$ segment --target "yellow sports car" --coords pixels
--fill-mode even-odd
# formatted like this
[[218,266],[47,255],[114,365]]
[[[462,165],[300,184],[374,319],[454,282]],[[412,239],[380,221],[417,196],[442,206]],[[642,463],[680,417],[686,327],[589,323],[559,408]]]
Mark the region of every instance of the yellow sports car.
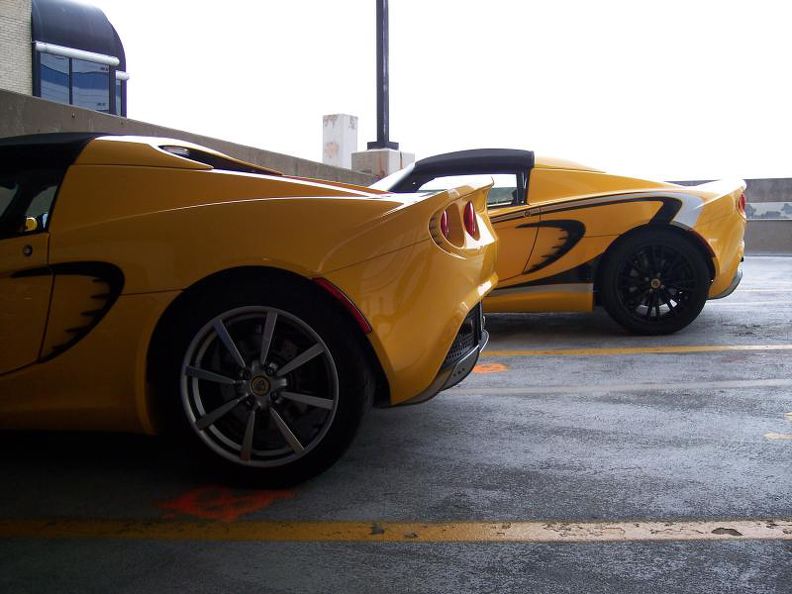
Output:
[[0,428],[106,430],[156,433],[170,428],[218,465],[272,484],[304,479],[330,465],[350,442],[367,403],[388,406],[424,401],[467,376],[487,339],[479,302],[495,285],[496,240],[486,213],[486,188],[466,188],[419,195],[394,195],[349,185],[286,176],[189,143],[166,139],[58,133],[0,140]]
[[569,161],[537,156],[529,150],[485,149],[450,153],[423,159],[371,186],[397,192],[435,191],[483,178],[493,185],[488,197],[488,212],[501,244],[497,268],[499,286],[484,302],[485,312],[585,312],[600,304],[623,327],[638,334],[668,334],[683,328],[696,318],[707,300],[728,296],[740,282],[745,230],[745,184],[742,180],[713,182],[692,187],[613,175]]

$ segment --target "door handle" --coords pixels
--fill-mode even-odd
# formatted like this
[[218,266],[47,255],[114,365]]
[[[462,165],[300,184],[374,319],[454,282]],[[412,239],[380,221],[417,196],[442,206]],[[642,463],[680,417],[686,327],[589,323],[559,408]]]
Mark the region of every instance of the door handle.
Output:
[[33,253],[33,249],[32,245],[28,244],[22,248],[22,252],[25,257],[30,257]]

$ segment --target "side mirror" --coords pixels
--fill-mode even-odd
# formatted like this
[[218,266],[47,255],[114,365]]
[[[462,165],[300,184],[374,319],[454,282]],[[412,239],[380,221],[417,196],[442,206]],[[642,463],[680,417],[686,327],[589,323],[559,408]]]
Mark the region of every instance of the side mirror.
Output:
[[25,217],[24,232],[26,233],[36,232],[39,228],[39,224],[37,219],[33,217]]

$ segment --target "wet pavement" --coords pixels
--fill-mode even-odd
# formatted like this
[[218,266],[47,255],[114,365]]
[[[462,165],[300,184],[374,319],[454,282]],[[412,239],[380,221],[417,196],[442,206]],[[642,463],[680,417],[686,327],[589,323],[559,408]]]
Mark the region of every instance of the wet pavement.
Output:
[[[80,538],[55,538],[46,526],[0,540],[0,592],[74,591],[439,592],[557,591],[792,592],[792,539],[746,539],[729,523],[759,519],[771,524],[792,519],[792,299],[792,257],[748,257],[743,283],[731,297],[707,304],[700,317],[684,331],[669,337],[631,337],[604,314],[489,315],[491,342],[474,375],[427,404],[400,409],[371,411],[350,451],[326,473],[289,491],[243,491],[216,484],[189,460],[157,439],[127,435],[0,433],[0,534],[5,523],[52,520],[55,532],[59,522],[76,521],[82,532]],[[583,524],[592,536],[569,542],[475,538],[487,523],[504,526],[531,523]],[[692,522],[692,536],[670,541],[643,539],[603,543],[595,528],[598,521],[625,526],[658,521],[674,526]],[[281,542],[263,529],[261,537],[236,540],[228,526],[269,526],[281,521],[301,534],[300,542]],[[473,536],[463,543],[422,533],[421,523],[448,523],[450,532],[470,523]],[[338,540],[316,537],[302,523],[319,521],[326,530],[338,529]],[[374,540],[404,521],[419,526],[382,543]],[[716,541],[709,529],[697,536],[697,522],[723,522]],[[178,538],[157,531],[162,524],[185,530]],[[355,522],[372,528],[363,537],[353,530]],[[127,523],[109,531],[102,521]]]

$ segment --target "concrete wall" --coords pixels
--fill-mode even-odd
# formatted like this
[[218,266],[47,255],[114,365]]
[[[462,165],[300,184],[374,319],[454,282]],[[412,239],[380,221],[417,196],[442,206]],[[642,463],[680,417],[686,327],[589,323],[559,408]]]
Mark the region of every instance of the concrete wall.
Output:
[[0,88],[25,94],[32,94],[32,62],[31,29],[31,0],[0,0]]
[[747,254],[792,254],[792,221],[752,220],[748,224],[745,240]]
[[[4,137],[45,132],[70,131],[99,131],[120,134],[135,134],[177,138],[197,143],[250,162],[273,168],[288,174],[367,185],[376,180],[374,176],[356,172],[282,154],[142,122],[99,113],[70,106],[58,104],[17,93],[0,90],[0,138]],[[746,245],[749,253],[781,253],[792,254],[792,221],[751,220],[746,235]],[[783,202],[792,201],[792,178],[746,180],[748,187],[747,195],[749,202]],[[703,182],[679,182],[689,184]]]
[[[783,202],[792,201],[792,178],[767,178],[763,179],[746,179],[747,188],[745,193],[748,202]],[[695,181],[678,181],[672,183],[678,183],[684,185],[697,185],[713,180],[697,180]]]
[[[749,219],[745,242],[748,253],[759,254],[763,253],[774,254],[792,254],[792,220],[769,220]],[[747,179],[746,199],[749,203],[777,202],[792,202],[792,178],[769,178],[767,179]]]
[[287,174],[367,185],[376,180],[373,176],[278,153],[138,121],[104,114],[67,105],[60,104],[21,94],[0,90],[0,138],[27,134],[68,131],[96,131],[117,134],[131,134],[175,138],[206,146],[243,160],[275,169]]

